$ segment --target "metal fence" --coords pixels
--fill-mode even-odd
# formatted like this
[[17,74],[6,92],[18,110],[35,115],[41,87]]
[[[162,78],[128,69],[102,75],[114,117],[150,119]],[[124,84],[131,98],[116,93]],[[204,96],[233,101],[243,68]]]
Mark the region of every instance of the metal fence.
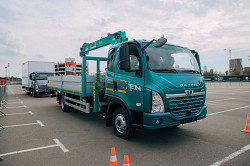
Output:
[[204,80],[207,82],[213,81],[217,82],[215,81],[224,82],[250,82],[250,75],[240,75],[236,76],[204,76]]
[[[5,116],[5,114],[1,109],[5,109],[6,108],[4,104],[7,104],[6,101],[7,96],[6,89],[7,86],[5,85],[0,85],[0,113],[1,116]],[[0,124],[0,130],[5,128]]]
[[243,89],[248,88],[249,90],[250,86],[250,81],[246,82],[226,82],[226,81],[224,82],[220,81],[222,82],[216,81],[206,81],[205,84],[206,82],[206,86],[207,88],[211,87],[209,88],[218,87],[222,87],[227,88],[225,87],[232,88],[238,88]]

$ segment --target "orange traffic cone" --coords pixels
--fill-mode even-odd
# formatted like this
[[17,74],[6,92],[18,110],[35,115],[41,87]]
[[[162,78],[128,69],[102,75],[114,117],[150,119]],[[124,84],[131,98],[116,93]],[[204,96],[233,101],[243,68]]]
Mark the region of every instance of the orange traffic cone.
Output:
[[123,166],[130,166],[129,161],[129,156],[128,155],[124,155],[124,159]]
[[245,129],[241,130],[243,132],[250,133],[250,113],[248,113],[247,118]]
[[241,85],[241,87],[241,92],[243,89]]
[[110,162],[109,166],[119,166],[117,164],[117,160],[115,148],[113,148],[115,147],[111,148],[111,151]]

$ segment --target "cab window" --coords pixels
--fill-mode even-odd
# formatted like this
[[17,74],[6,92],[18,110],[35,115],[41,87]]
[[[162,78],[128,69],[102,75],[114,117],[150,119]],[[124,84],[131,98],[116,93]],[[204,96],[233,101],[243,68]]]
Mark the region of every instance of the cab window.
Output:
[[139,62],[138,58],[134,55],[130,55],[130,69],[133,70],[139,70]]
[[108,70],[111,72],[113,72],[114,60],[114,58],[115,50],[113,49],[109,51],[108,60]]
[[129,44],[129,48],[130,64],[130,70],[133,71],[139,70],[139,52],[137,46],[133,44]]

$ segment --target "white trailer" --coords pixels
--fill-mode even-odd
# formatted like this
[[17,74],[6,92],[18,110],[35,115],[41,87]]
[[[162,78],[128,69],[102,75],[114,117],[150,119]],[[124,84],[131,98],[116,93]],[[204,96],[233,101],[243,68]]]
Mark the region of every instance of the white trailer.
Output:
[[55,64],[54,62],[36,61],[28,61],[22,64],[22,88],[24,88],[27,94],[31,93],[33,91],[32,88],[32,83],[33,83],[31,79],[30,78],[30,74],[33,73],[51,73],[51,74],[55,73]]

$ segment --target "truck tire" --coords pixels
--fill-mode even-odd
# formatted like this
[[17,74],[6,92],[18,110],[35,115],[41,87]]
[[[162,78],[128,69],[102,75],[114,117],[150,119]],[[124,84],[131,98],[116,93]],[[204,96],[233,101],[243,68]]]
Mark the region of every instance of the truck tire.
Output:
[[37,96],[36,92],[33,91],[32,94],[33,97],[36,97]]
[[126,112],[125,112],[123,108],[119,107],[117,108],[116,108],[112,116],[112,124],[115,134],[119,137],[123,139],[128,139],[134,136],[135,130],[135,128],[131,126],[131,121],[129,117]]
[[61,95],[61,96],[60,100],[61,98],[60,102],[61,110],[64,112],[70,112],[71,110],[71,108],[69,106],[65,105],[64,95]]

